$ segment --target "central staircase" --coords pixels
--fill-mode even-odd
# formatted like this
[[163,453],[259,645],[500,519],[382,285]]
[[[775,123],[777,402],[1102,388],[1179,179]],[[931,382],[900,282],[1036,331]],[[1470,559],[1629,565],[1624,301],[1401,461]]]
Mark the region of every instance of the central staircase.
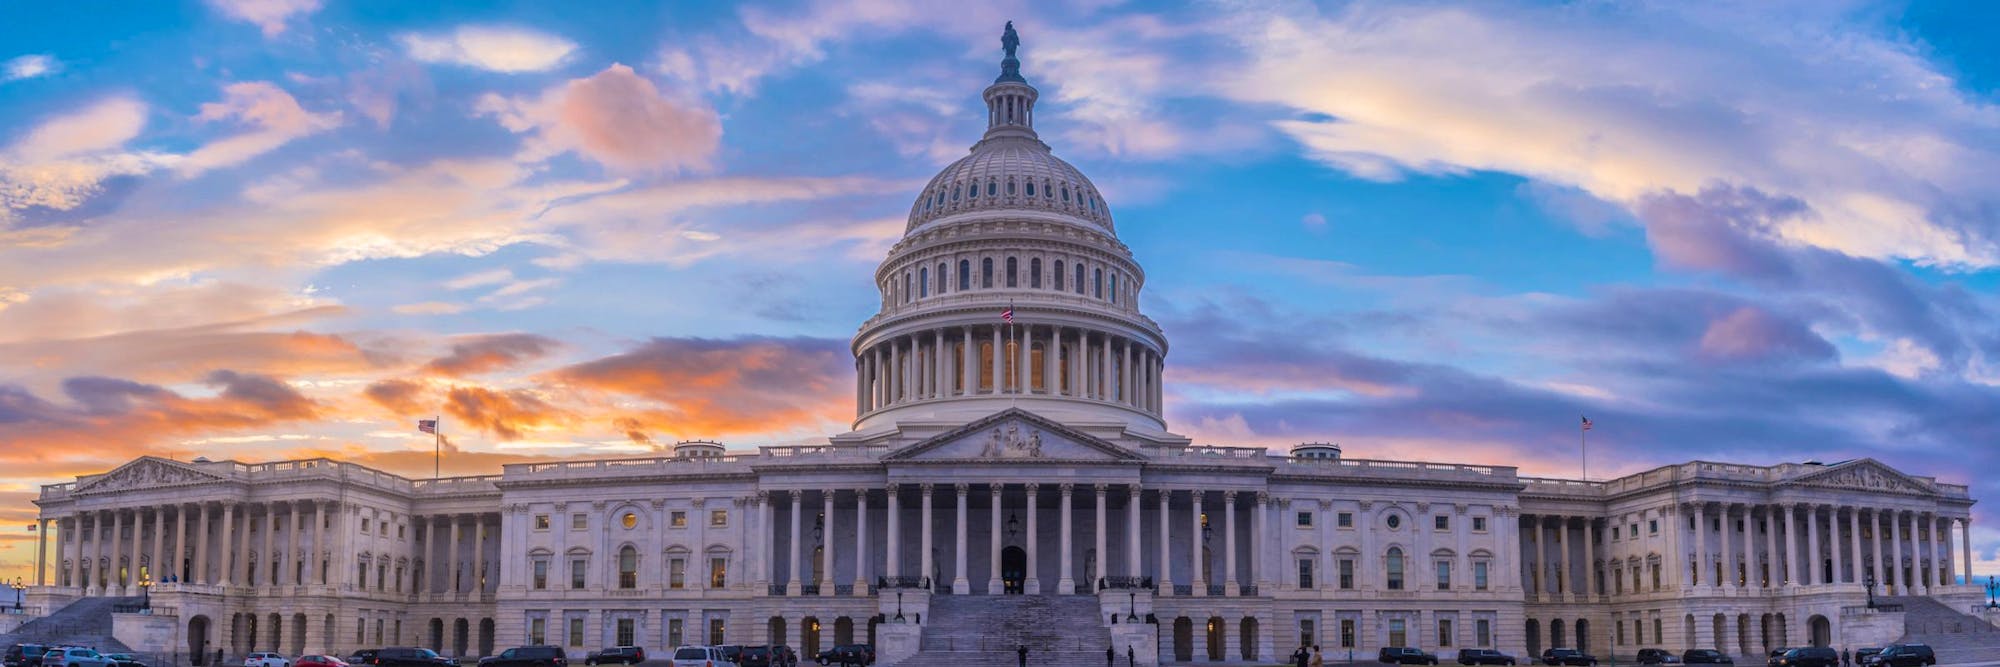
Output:
[[128,652],[129,648],[113,638],[113,610],[117,607],[137,606],[141,603],[141,597],[82,597],[51,614],[25,623],[10,633],[0,634],[0,647],[17,643],[32,643],[48,645],[68,645],[92,647],[102,652]]
[[941,595],[931,599],[928,623],[923,630],[920,651],[896,667],[1012,667],[1018,664],[1017,646],[1028,646],[1028,665],[1075,667],[1102,664],[1111,637],[1099,615],[1099,602],[1095,596],[1022,595],[984,596]]
[[1922,643],[1933,647],[1940,665],[2000,659],[2000,629],[1979,618],[1957,611],[1933,598],[1921,595],[1880,598],[1889,603],[1903,605],[1905,613],[1905,633],[1899,643]]

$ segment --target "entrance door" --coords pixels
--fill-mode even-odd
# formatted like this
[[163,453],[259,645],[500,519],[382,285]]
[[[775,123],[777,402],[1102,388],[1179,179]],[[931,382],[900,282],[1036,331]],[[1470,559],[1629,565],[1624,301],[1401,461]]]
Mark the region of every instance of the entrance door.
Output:
[[1001,573],[1003,584],[1003,594],[1018,595],[1023,593],[1026,574],[1026,552],[1019,547],[1009,546],[1002,550],[1002,560]]

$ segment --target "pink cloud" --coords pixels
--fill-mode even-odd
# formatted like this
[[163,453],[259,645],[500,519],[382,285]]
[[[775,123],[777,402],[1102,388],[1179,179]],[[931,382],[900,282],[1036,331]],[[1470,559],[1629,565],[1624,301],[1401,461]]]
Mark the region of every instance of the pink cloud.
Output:
[[571,151],[616,169],[674,171],[705,168],[720,144],[722,129],[716,112],[702,103],[664,91],[623,64],[615,64],[598,73],[551,89],[534,99],[506,99],[492,94],[481,100],[479,111],[497,117],[503,126],[518,133],[532,133],[523,158],[536,161]]

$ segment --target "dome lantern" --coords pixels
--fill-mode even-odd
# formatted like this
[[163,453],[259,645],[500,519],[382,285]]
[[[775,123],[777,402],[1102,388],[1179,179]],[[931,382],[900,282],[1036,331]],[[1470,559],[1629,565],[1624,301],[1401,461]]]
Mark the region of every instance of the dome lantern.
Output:
[[1020,75],[1017,51],[1020,41],[1009,20],[1001,39],[1005,55],[1002,61],[1002,73],[983,93],[989,114],[989,127],[983,138],[1017,137],[1036,140],[1037,136],[1033,128],[1033,108],[1039,93]]

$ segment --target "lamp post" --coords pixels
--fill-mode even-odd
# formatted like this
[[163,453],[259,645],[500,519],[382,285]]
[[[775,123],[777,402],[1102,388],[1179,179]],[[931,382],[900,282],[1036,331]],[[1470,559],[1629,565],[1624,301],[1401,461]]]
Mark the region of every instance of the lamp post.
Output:
[[1995,579],[1993,575],[1989,575],[1989,580],[1986,587],[1989,596],[1988,609],[1993,609],[2000,608],[2000,584],[1996,584]]
[[897,591],[897,613],[894,618],[898,622],[904,622],[905,618],[902,607],[902,599],[903,591],[899,588]]
[[149,572],[141,575],[139,585],[142,591],[142,609],[150,612],[150,588],[153,583]]
[[1128,612],[1127,623],[1137,622],[1136,611],[1136,592],[1128,592]]
[[1873,573],[1869,572],[1864,577],[1864,584],[1867,594],[1867,608],[1873,610],[1876,606],[1873,594],[1873,588],[1876,582]]
[[18,577],[12,582],[6,585],[15,592],[15,599],[13,607],[13,611],[18,614],[23,612],[22,602],[25,596],[25,587],[23,578]]

